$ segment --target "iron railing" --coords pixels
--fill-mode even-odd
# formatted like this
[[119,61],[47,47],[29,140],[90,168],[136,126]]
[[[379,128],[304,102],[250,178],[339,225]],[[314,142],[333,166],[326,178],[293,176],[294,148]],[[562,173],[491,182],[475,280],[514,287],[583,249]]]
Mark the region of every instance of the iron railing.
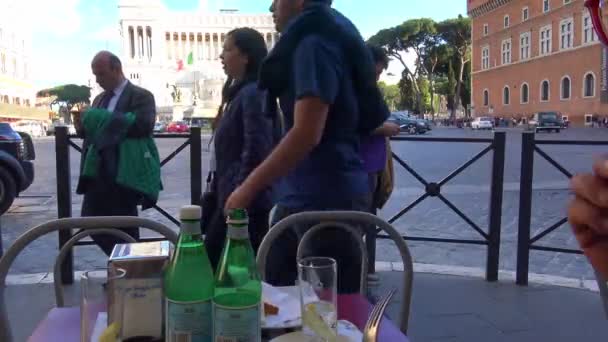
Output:
[[[411,241],[421,241],[445,243],[455,243],[487,246],[486,281],[496,281],[498,278],[502,207],[504,178],[506,132],[496,132],[493,138],[486,139],[466,138],[453,138],[397,137],[390,139],[394,142],[407,141],[425,143],[437,143],[441,142],[458,143],[490,144],[439,182],[429,182],[417,172],[405,161],[393,152],[393,159],[425,187],[425,193],[401,210],[388,221],[392,224],[427,198],[434,197],[440,200],[453,211],[481,236],[481,239],[455,239],[411,236],[405,235],[403,239]],[[493,150],[492,169],[492,179],[490,193],[490,204],[489,227],[487,233],[441,193],[442,187],[473,164]],[[372,243],[368,244],[368,253],[370,261],[370,267],[375,261],[375,242],[372,237]],[[376,235],[380,239],[389,239],[388,235]]]
[[516,284],[520,285],[528,285],[528,280],[530,251],[533,250],[573,254],[582,254],[581,250],[542,245],[536,244],[542,239],[556,230],[568,222],[567,217],[563,217],[534,236],[531,236],[532,200],[533,183],[535,154],[539,155],[569,179],[573,176],[569,171],[538,146],[541,145],[597,146],[604,146],[608,145],[608,141],[586,141],[564,140],[535,140],[535,132],[524,132],[522,136],[522,144],[520,190],[519,217],[517,254]]
[[[72,201],[70,155],[70,147],[81,153],[83,149],[72,140],[77,137],[68,135],[68,127],[56,127],[55,134],[56,164],[57,190],[57,200],[58,218],[65,218],[72,217]],[[161,168],[170,161],[187,147],[190,146],[190,195],[192,204],[200,204],[201,193],[202,189],[202,168],[201,127],[192,127],[189,134],[168,134],[154,135],[157,139],[180,138],[186,138],[186,141],[180,145],[177,149],[161,161]],[[64,284],[73,282],[73,256],[71,251],[67,256],[62,267],[62,281]],[[59,232],[59,250],[73,235],[71,230],[64,230]],[[165,217],[177,225],[179,225],[179,221],[160,206],[156,205],[152,207]],[[90,245],[95,243],[92,241],[81,241],[75,245]],[[156,241],[160,239],[142,239],[139,241]]]

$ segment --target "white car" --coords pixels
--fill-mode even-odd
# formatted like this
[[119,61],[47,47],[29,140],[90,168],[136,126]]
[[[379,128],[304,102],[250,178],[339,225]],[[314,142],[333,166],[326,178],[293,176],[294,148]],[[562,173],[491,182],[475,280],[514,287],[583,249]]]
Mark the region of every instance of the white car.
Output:
[[28,133],[31,137],[43,137],[46,133],[41,122],[33,121],[27,121],[25,120],[17,122],[12,125],[14,130],[18,132]]
[[491,118],[485,117],[479,117],[474,119],[471,123],[471,128],[474,130],[492,130],[493,128],[493,123]]

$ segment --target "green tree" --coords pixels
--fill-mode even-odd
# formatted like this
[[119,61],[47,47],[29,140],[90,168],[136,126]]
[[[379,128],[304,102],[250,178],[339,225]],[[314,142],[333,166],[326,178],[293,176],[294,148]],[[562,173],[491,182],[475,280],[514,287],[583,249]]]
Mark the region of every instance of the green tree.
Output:
[[455,100],[456,98],[455,93],[456,95],[456,81],[455,74],[452,62],[450,61],[448,65],[447,89],[447,91],[446,95],[449,97],[448,104],[448,108],[453,112],[456,108]]
[[396,111],[399,107],[401,103],[401,93],[400,89],[398,85],[388,85],[384,82],[380,81],[378,85],[384,97],[384,99],[388,106],[391,111]]
[[458,77],[456,77],[456,89],[454,95],[454,102],[451,114],[452,118],[455,118],[456,111],[461,103],[461,97],[463,84],[465,80],[465,75],[466,65],[470,62],[471,54],[471,46],[472,42],[471,37],[471,23],[470,19],[460,15],[456,18],[443,21],[437,24],[437,30],[445,42],[454,52],[454,58],[458,60]]
[[91,89],[88,86],[71,84],[67,84],[47,89],[40,90],[37,94],[39,96],[46,96],[44,97],[53,96],[57,98],[50,105],[59,104],[60,106],[60,113],[63,113],[64,117],[65,123],[70,124],[71,120],[70,110],[75,106],[81,106],[90,104]]
[[436,88],[436,78],[446,73],[448,64],[452,54],[451,49],[445,44],[440,44],[438,39],[439,35],[435,35],[435,39],[431,41],[432,45],[427,48],[427,52],[423,61],[424,66],[429,84],[429,89],[431,101],[430,106],[430,111],[433,117],[433,119],[436,112],[435,100]]
[[[418,112],[422,112],[422,95],[419,90],[417,81],[420,74],[427,74],[424,63],[430,46],[434,45],[437,40],[437,35],[436,24],[432,19],[426,18],[411,19],[395,27],[381,30],[369,39],[368,42],[375,45],[383,47],[389,56],[400,62],[404,69],[404,76],[409,79],[415,98],[414,109]],[[406,52],[413,52],[416,56],[415,68],[411,68],[406,63],[403,56]]]
[[463,85],[460,94],[461,102],[464,108],[467,109],[466,114],[468,116],[470,116],[470,111],[468,111],[468,107],[471,103],[471,63],[467,63],[465,69],[464,74]]
[[418,87],[420,91],[421,105],[421,114],[431,112],[432,108],[432,96],[430,88],[430,81],[423,77],[418,78]]
[[415,100],[416,96],[415,94],[413,82],[407,77],[404,74],[398,85],[400,90],[400,98],[401,100],[400,105],[400,109],[404,109],[413,110],[415,107]]

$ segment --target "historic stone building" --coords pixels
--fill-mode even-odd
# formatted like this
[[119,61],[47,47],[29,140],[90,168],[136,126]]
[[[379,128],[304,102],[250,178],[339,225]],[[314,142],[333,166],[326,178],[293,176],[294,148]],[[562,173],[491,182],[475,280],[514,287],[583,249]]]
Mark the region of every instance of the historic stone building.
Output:
[[468,0],[468,12],[472,20],[472,105],[476,116],[528,117],[539,111],[558,111],[576,125],[589,124],[594,116],[600,118],[608,115],[608,85],[606,81],[606,51],[599,42],[593,30],[589,13],[583,5],[585,0]]
[[278,38],[270,13],[258,14],[241,13],[237,10],[222,10],[218,12],[207,11],[206,1],[202,1],[198,11],[188,12],[169,11],[160,0],[119,0],[119,13],[122,42],[122,59],[126,75],[132,82],[148,89],[154,93],[159,109],[160,119],[166,121],[194,117],[214,117],[221,100],[221,90],[225,77],[219,58],[226,34],[231,30],[238,27],[253,27],[263,34],[270,48]]
[[3,2],[0,11],[0,120],[6,121],[10,119],[29,118],[36,118],[40,112],[34,110],[35,100],[35,89],[31,82],[31,34],[28,29],[19,19],[18,9],[13,1]]

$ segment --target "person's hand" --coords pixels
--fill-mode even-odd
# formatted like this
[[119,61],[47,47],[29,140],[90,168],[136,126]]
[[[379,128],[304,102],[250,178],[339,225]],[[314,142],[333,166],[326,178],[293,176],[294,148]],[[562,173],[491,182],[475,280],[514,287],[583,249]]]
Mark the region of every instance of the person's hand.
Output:
[[228,198],[225,204],[224,210],[226,214],[232,209],[244,208],[248,208],[253,200],[254,196],[255,196],[254,192],[250,190],[247,186],[243,184],[243,185],[237,187]]
[[383,125],[383,129],[385,133],[385,136],[390,137],[392,137],[398,135],[400,132],[400,127],[396,123],[390,122],[385,122]]
[[576,197],[570,204],[568,212],[569,221],[581,248],[595,269],[606,279],[608,279],[608,159],[602,158],[594,163],[594,174],[586,174],[575,176],[572,180],[571,185]]

